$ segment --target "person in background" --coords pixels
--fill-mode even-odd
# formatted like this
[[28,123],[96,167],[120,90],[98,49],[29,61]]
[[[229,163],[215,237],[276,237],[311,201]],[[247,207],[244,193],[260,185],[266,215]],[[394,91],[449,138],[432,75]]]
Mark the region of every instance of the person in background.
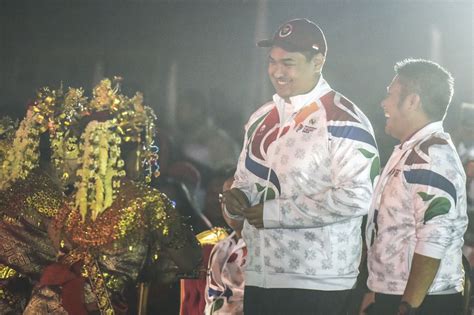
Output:
[[209,218],[209,222],[212,226],[198,234],[197,237],[202,247],[202,254],[203,258],[202,265],[202,272],[194,275],[190,275],[186,278],[181,280],[181,301],[180,314],[187,315],[193,315],[191,314],[201,315],[205,312],[207,291],[206,287],[207,283],[207,273],[210,255],[214,247],[222,241],[228,238],[228,227],[222,215],[222,210],[219,196],[222,191],[222,187],[227,179],[234,173],[235,169],[224,169],[218,171],[210,181],[207,188],[205,201],[206,207],[202,214],[206,219]]
[[[245,281],[243,269],[246,263],[247,249],[242,238],[241,232],[243,225],[243,220],[236,220],[229,218],[223,214],[223,216],[227,224],[233,231],[228,237],[218,242],[213,248],[209,259],[205,295],[206,303],[205,314],[209,315],[216,314],[226,314],[243,315],[243,298]],[[230,190],[233,182],[233,176],[224,182],[222,189],[224,191]],[[219,194],[221,206],[223,212],[224,202],[223,194]]]
[[49,224],[63,203],[74,181],[81,125],[85,118],[81,104],[84,100],[81,89],[70,89],[64,93],[62,89],[54,90],[45,87],[38,90],[35,100],[29,105],[25,116],[19,124],[8,123],[2,130],[8,133],[2,133],[0,144],[1,157],[0,166],[0,251],[1,274],[0,291],[0,314],[15,314],[22,313],[28,301],[33,286],[39,279],[43,266],[56,258],[56,252],[49,239],[47,231]]
[[375,180],[379,171],[378,151],[370,122],[360,109],[345,97],[331,88],[321,74],[327,55],[326,39],[322,31],[315,23],[305,19],[295,19],[282,24],[271,39],[260,41],[259,46],[268,48],[268,74],[276,92],[272,100],[257,110],[247,123],[243,146],[237,166],[233,188],[224,192],[226,217],[238,220],[245,219],[242,234],[248,250],[245,278],[244,314],[344,314],[346,304],[357,278],[362,246],[361,229],[362,217],[367,214]]
[[235,165],[238,157],[238,146],[233,138],[231,138],[225,130],[217,126],[209,112],[209,104],[202,92],[195,90],[186,90],[180,96],[177,103],[175,132],[176,138],[176,147],[180,153],[179,159],[192,162],[198,169],[202,175],[205,185],[208,178],[212,177],[212,173],[224,168]]
[[386,118],[385,132],[400,141],[386,164],[376,187],[370,208],[366,235],[368,251],[368,287],[371,291],[361,307],[366,308],[370,298],[374,303],[365,314],[405,315],[410,314],[450,315],[462,314],[464,274],[462,259],[463,236],[467,225],[465,175],[463,167],[449,134],[444,131],[443,122],[453,94],[453,78],[449,72],[436,63],[420,59],[407,59],[395,64],[395,76],[387,89],[387,94],[381,104]]
[[[213,226],[216,226],[225,228],[229,227],[228,223],[222,213],[222,198],[220,198],[223,190],[223,186],[235,172],[235,166],[234,167],[221,169],[214,173],[214,174],[207,184],[205,198],[205,206],[203,210],[203,214],[209,219]],[[226,188],[229,189],[230,187]]]
[[[94,89],[93,98],[89,101],[81,99],[82,106],[86,106],[87,120],[82,133],[71,145],[76,156],[74,176],[65,177],[74,181],[74,190],[55,203],[46,203],[47,207],[25,207],[18,215],[19,219],[30,220],[25,210],[51,214],[48,220],[34,222],[44,233],[32,240],[30,251],[42,259],[34,266],[39,278],[23,314],[87,314],[91,312],[112,314],[145,312],[145,298],[136,303],[131,303],[135,297],[137,284],[151,282],[158,271],[156,266],[161,253],[167,253],[179,268],[185,271],[191,270],[200,262],[200,250],[191,229],[183,223],[181,218],[165,195],[147,185],[157,168],[157,155],[153,144],[154,114],[151,109],[142,104],[142,96],[138,92],[132,99],[119,93],[119,85],[113,86],[110,80],[104,79]],[[141,284],[140,296],[146,296],[146,286]],[[47,199],[48,195],[36,194],[37,200]],[[21,138],[28,134],[23,131],[16,134]],[[13,234],[10,246],[17,241]],[[44,101],[48,103],[51,98],[47,97]],[[15,166],[15,160],[8,159]],[[32,143],[37,145],[35,138]]]

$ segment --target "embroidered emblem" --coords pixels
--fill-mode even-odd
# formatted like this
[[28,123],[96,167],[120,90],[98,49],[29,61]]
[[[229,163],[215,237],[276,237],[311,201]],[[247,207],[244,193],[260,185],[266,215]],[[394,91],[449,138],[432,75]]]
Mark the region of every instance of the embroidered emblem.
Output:
[[314,131],[317,130],[317,127],[308,126],[308,125],[299,124],[297,128],[294,130],[297,132],[302,131],[304,133],[309,133]]
[[314,131],[318,128],[309,126],[304,126],[303,130],[301,131],[304,133],[309,133]]
[[282,38],[289,36],[292,32],[292,25],[290,24],[286,24],[280,29],[279,36]]

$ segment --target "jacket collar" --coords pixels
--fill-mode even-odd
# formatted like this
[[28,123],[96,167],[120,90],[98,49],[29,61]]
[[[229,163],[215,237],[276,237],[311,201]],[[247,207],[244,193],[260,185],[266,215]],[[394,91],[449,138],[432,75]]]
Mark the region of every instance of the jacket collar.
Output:
[[437,122],[432,122],[422,128],[416,132],[407,140],[403,143],[397,146],[402,149],[406,149],[414,146],[419,141],[436,132],[444,132],[443,123],[442,121],[435,121]]
[[328,83],[324,79],[322,75],[321,75],[315,87],[309,92],[305,94],[297,95],[290,98],[291,104],[286,103],[284,99],[277,94],[273,94],[273,99],[276,104],[280,106],[284,104],[286,105],[285,107],[291,106],[293,112],[299,111],[303,107],[313,102],[314,100],[319,98],[329,92],[331,88]]

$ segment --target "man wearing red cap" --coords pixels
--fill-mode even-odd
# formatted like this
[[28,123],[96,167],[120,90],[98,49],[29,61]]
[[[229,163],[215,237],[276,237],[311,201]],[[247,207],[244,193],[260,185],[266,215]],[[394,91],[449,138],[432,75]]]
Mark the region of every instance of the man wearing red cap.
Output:
[[295,19],[287,22],[279,27],[272,39],[260,41],[259,47],[269,47],[268,73],[276,92],[272,101],[264,105],[253,114],[247,124],[244,144],[237,167],[233,188],[225,193],[226,203],[225,215],[233,219],[245,220],[242,234],[248,249],[248,263],[245,272],[244,314],[344,314],[345,304],[357,278],[362,246],[360,229],[362,218],[367,212],[373,189],[373,183],[379,172],[379,157],[370,122],[357,106],[330,87],[321,74],[327,51],[326,41],[323,33],[317,25],[306,19]]

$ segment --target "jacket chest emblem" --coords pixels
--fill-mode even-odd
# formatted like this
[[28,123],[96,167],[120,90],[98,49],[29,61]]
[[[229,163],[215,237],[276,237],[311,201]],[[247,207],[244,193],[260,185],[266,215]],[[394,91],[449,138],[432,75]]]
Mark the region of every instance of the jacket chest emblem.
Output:
[[299,124],[297,128],[296,127],[296,132],[302,131],[300,132],[305,133],[310,133],[315,131],[316,129],[317,131],[317,127],[315,127],[307,125]]

